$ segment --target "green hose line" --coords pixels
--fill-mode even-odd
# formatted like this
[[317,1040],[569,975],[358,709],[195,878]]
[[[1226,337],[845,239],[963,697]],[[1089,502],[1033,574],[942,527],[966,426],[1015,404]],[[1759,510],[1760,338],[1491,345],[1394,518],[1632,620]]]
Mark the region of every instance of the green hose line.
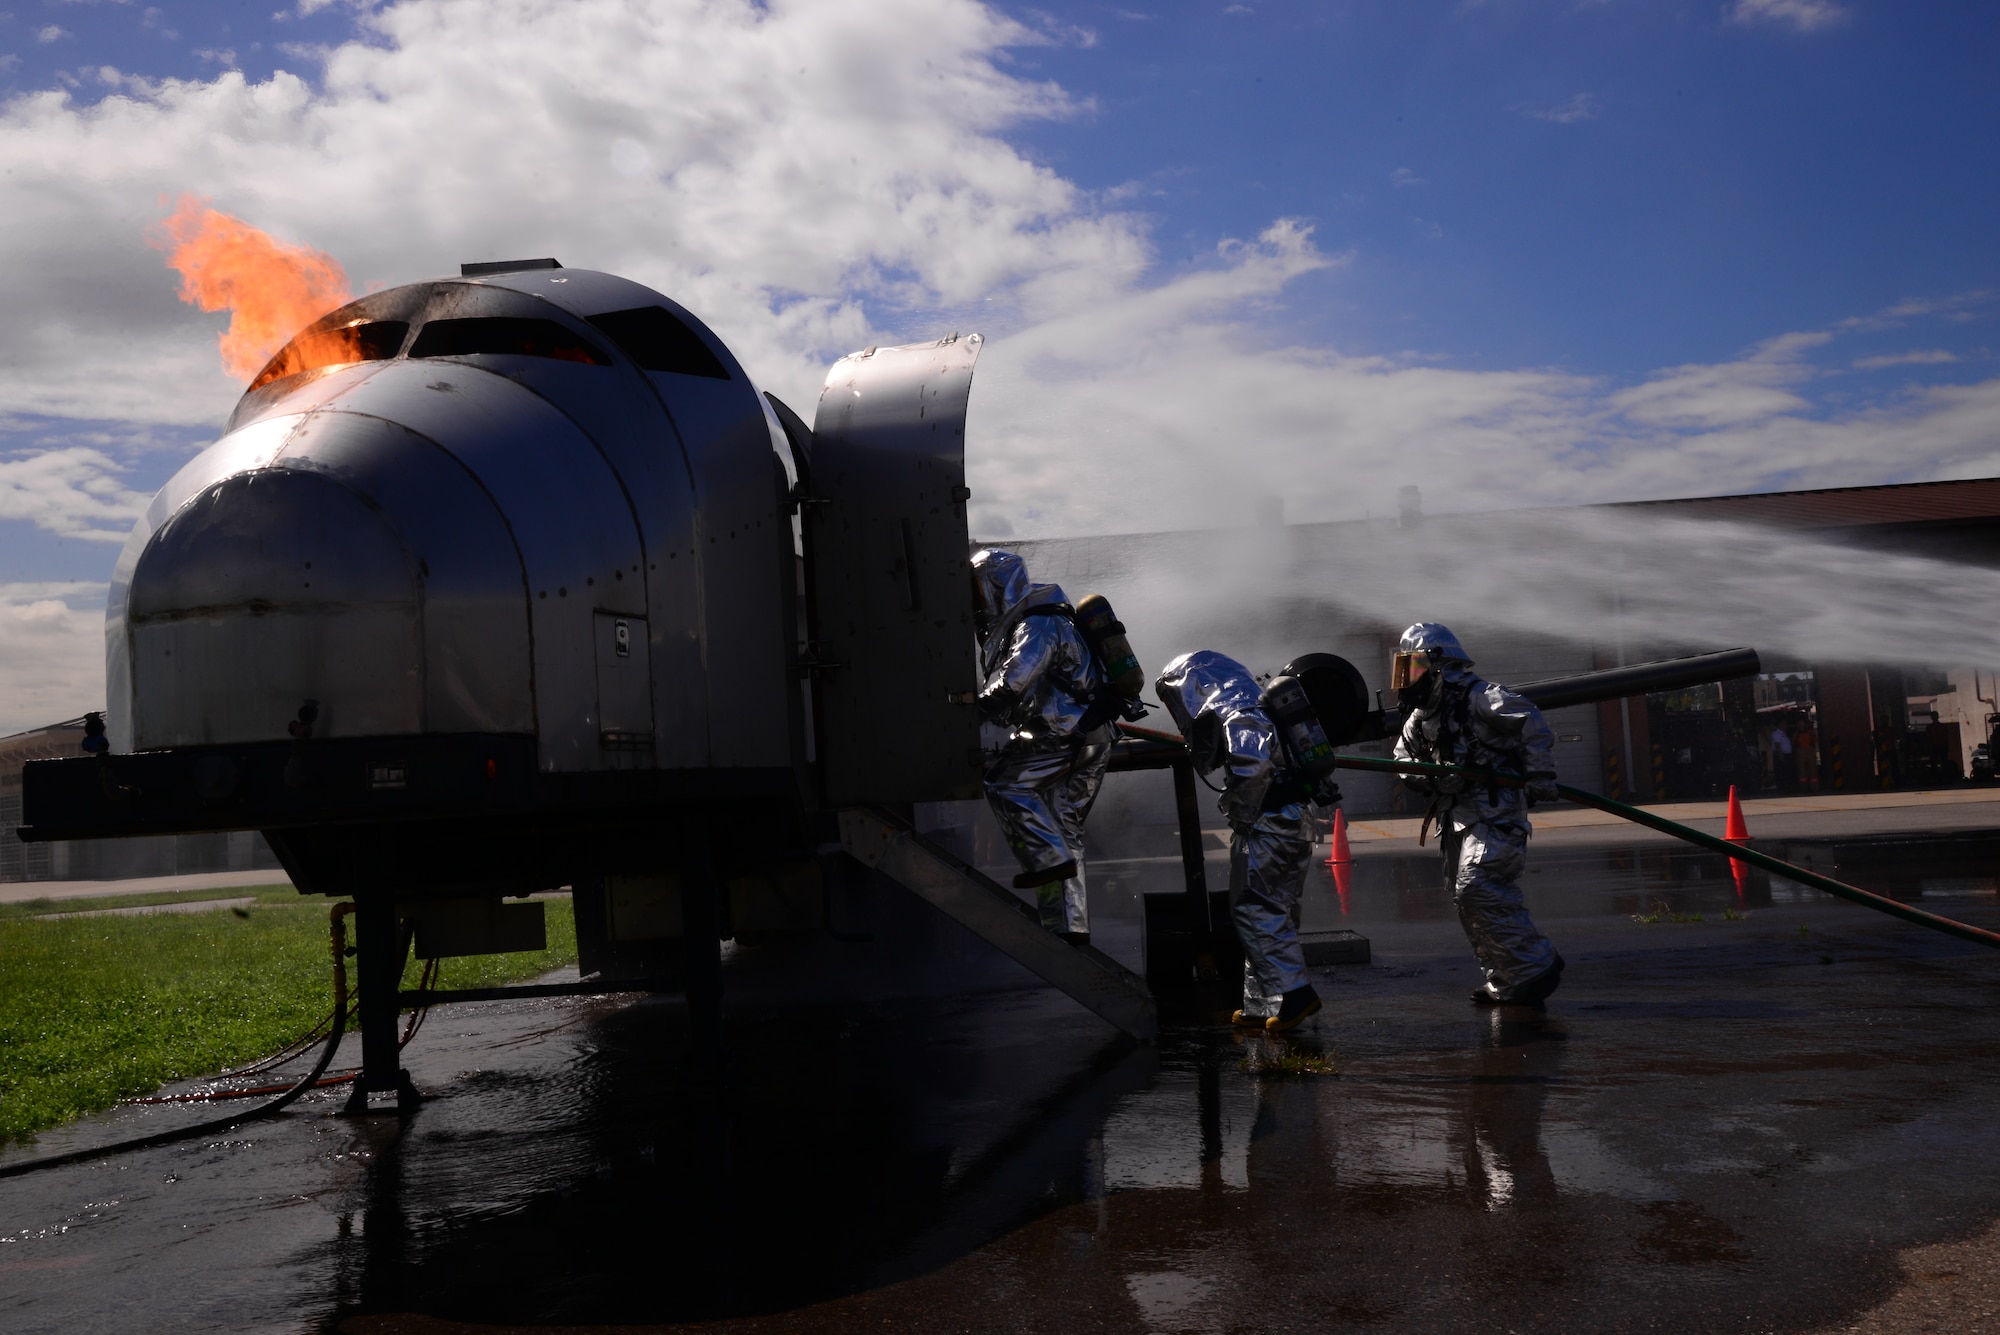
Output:
[[[1560,784],[1557,791],[1569,800],[1601,810],[1846,900],[1955,937],[1991,947],[2000,947],[2000,934],[1930,913],[1818,874],[1757,851],[1702,832],[1634,806]],[[1522,777],[1501,771],[1488,772],[1467,767],[1344,755],[1335,757],[1337,767],[1374,772],[1464,777],[1516,786],[1524,784]]]

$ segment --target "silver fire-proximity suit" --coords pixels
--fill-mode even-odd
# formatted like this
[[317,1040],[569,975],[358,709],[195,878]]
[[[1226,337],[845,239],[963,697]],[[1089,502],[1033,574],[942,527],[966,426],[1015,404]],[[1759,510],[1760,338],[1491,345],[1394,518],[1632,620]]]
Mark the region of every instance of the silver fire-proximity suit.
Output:
[[1024,871],[1015,886],[1035,889],[1043,927],[1066,935],[1083,936],[1089,932],[1083,845],[1084,823],[1102,784],[1116,730],[1109,720],[1097,724],[1086,716],[1105,682],[1102,669],[1071,617],[1055,610],[1068,602],[1059,585],[1031,583],[1019,555],[987,548],[973,555],[972,571],[980,634],[982,740],[988,757],[983,779],[989,804]]
[[1300,899],[1312,852],[1306,800],[1273,801],[1273,786],[1285,765],[1277,729],[1259,706],[1261,688],[1252,673],[1241,664],[1214,651],[1195,651],[1170,661],[1157,680],[1156,691],[1182,729],[1199,773],[1224,770],[1224,786],[1218,804],[1232,830],[1229,893],[1232,918],[1245,954],[1243,1017],[1278,1017],[1285,994],[1310,986],[1300,936]]
[[1486,783],[1462,777],[1406,776],[1404,782],[1416,792],[1433,794],[1446,882],[1485,980],[1473,1000],[1493,1004],[1541,1001],[1559,982],[1562,962],[1549,939],[1532,922],[1518,882],[1526,867],[1530,804],[1556,799],[1553,733],[1537,707],[1518,693],[1480,678],[1454,635],[1437,623],[1418,623],[1405,632],[1398,653],[1428,657],[1430,668],[1424,678],[1403,691],[1406,704],[1413,704],[1394,752],[1397,759],[1503,770],[1529,779],[1526,787]]

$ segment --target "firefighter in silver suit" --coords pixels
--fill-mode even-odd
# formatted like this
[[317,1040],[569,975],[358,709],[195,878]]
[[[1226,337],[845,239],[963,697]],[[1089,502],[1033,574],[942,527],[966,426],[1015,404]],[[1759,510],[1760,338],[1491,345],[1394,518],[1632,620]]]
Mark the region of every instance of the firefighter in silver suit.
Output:
[[1018,889],[1035,889],[1042,925],[1079,944],[1088,941],[1089,925],[1084,866],[1083,825],[1101,787],[1115,734],[1103,670],[1075,623],[1060,585],[1031,583],[1020,556],[1003,550],[985,549],[974,554],[971,566],[980,649],[982,740],[988,759],[983,779],[988,802],[1024,871],[1013,882]]
[[1390,679],[1408,713],[1394,754],[1399,759],[1500,770],[1525,777],[1525,787],[1491,783],[1463,777],[1405,776],[1407,787],[1433,796],[1431,813],[1437,820],[1446,880],[1484,978],[1472,1001],[1485,1005],[1539,1004],[1559,985],[1564,961],[1530,917],[1518,882],[1526,867],[1530,805],[1558,799],[1551,730],[1534,703],[1471,672],[1472,662],[1453,633],[1438,623],[1418,623],[1403,632]]
[[1308,807],[1315,800],[1329,806],[1339,795],[1329,783],[1316,788],[1287,766],[1278,733],[1259,703],[1262,689],[1245,666],[1214,651],[1194,651],[1171,661],[1156,680],[1156,693],[1174,717],[1200,774],[1223,770],[1224,784],[1218,805],[1232,830],[1229,893],[1232,919],[1245,953],[1243,1005],[1231,1018],[1239,1026],[1277,1032],[1290,1029],[1322,1007],[1309,981],[1299,932],[1300,898],[1312,854]]

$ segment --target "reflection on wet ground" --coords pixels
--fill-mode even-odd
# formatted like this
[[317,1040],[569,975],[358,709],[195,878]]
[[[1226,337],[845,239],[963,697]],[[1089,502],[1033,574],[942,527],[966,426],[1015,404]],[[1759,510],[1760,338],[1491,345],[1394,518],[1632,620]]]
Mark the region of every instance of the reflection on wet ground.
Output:
[[[1530,899],[1572,964],[1549,1011],[1476,1011],[1463,1001],[1473,975],[1431,859],[1370,858],[1354,867],[1346,897],[1322,867],[1309,913],[1362,928],[1377,944],[1373,965],[1319,971],[1329,1008],[1296,1042],[1337,1058],[1340,1076],[1275,1080],[1247,1072],[1245,1039],[1201,1029],[1132,1047],[1066,1001],[995,970],[973,995],[787,1005],[767,983],[806,964],[775,950],[736,953],[728,1069],[706,1078],[685,1064],[683,1013],[677,1002],[493,1004],[440,1013],[407,1056],[432,1100],[409,1122],[339,1120],[331,1098],[240,1136],[0,1183],[0,1329],[33,1330],[172,1329],[339,1330],[359,1335],[497,1326],[719,1323],[731,1331],[1810,1330],[1860,1311],[1893,1282],[1897,1249],[1963,1235],[2000,1214],[1994,1001],[2000,957],[1775,882],[1738,886],[1722,859],[1585,847],[1538,853]],[[1952,914],[1992,926],[2000,913],[1965,848],[1906,841],[1890,860],[1927,897],[1953,893]],[[1136,946],[1136,892],[1174,888],[1172,865],[1106,867],[1096,886],[1099,936]],[[1687,921],[1633,922],[1657,897]]]

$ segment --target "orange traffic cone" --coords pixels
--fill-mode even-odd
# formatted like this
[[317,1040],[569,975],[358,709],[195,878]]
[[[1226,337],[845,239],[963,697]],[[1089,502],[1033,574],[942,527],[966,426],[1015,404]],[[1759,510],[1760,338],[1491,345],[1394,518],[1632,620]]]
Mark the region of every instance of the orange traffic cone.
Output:
[[[1739,843],[1750,843],[1750,837],[1742,811],[1736,787],[1732,785],[1729,795],[1724,840]],[[1749,867],[1741,859],[1731,858],[1730,867],[1740,903],[1747,898]]]
[[1353,871],[1349,864],[1342,862],[1330,863],[1340,911],[1343,917],[1349,913]]
[[1723,838],[1728,842],[1745,843],[1751,841],[1743,815],[1736,787],[1732,785],[1729,793],[1726,824]]
[[1344,811],[1336,807],[1330,842],[1330,855],[1327,861],[1327,865],[1343,865],[1352,863],[1352,859]]

